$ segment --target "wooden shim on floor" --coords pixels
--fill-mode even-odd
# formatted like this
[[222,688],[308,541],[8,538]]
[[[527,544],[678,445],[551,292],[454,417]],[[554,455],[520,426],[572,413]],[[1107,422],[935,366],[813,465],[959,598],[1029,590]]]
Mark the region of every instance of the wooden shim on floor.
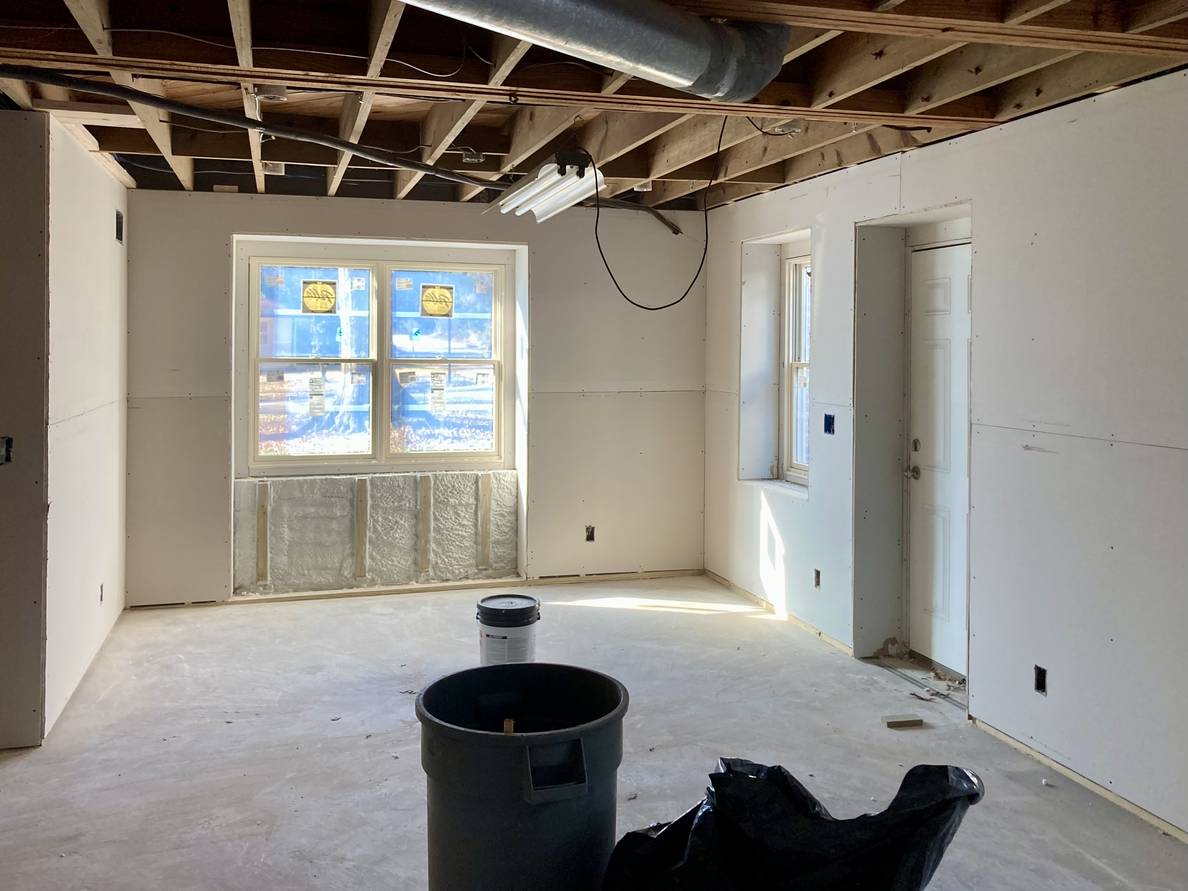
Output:
[[885,715],[882,720],[887,728],[906,728],[923,726],[923,720],[915,714]]

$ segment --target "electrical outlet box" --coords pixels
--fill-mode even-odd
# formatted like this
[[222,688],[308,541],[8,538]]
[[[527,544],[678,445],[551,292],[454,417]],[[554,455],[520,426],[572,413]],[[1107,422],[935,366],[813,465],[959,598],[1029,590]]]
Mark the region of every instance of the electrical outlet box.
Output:
[[1034,665],[1034,688],[1036,692],[1047,696],[1047,669],[1038,665]]
[[0,465],[12,463],[13,457],[13,436],[0,436]]
[[595,527],[592,525],[587,525],[585,528],[585,542],[595,542]]
[[826,413],[824,416],[824,433],[827,435],[835,435],[835,414]]

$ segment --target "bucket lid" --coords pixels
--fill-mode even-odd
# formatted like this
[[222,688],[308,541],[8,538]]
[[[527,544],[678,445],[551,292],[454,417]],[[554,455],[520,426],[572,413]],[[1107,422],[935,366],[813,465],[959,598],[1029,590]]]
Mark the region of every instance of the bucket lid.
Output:
[[482,598],[477,605],[477,618],[481,624],[492,627],[519,627],[531,624],[540,619],[540,602],[534,597],[522,594],[501,594]]

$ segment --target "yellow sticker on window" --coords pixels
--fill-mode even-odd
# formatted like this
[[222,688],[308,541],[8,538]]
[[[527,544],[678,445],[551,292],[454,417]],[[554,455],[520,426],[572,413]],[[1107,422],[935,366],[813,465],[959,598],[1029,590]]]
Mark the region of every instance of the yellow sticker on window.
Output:
[[303,280],[302,285],[302,312],[309,313],[329,314],[335,312],[337,282],[332,280]]
[[454,289],[453,285],[431,284],[421,284],[421,315],[428,317],[452,317],[454,305]]

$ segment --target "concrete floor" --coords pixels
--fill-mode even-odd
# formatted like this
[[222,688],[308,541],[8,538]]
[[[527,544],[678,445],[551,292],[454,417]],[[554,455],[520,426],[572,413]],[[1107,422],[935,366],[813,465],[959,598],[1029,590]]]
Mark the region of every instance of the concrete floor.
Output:
[[[434,677],[475,663],[474,591],[416,595],[126,612],[46,744],[37,750],[0,754],[0,889],[421,889],[425,886],[424,787],[413,694]],[[785,765],[841,818],[885,807],[907,767],[917,763],[951,763],[975,769],[987,785],[987,798],[970,811],[931,887],[941,889],[1188,888],[1188,847],[973,727],[952,704],[913,699],[911,682],[882,669],[850,659],[813,636],[763,613],[704,577],[532,588],[545,601],[537,658],[592,666],[620,677],[632,692],[619,785],[619,832],[676,816],[697,801],[719,754]],[[924,729],[892,732],[881,725],[881,715],[909,711],[925,717]]]

